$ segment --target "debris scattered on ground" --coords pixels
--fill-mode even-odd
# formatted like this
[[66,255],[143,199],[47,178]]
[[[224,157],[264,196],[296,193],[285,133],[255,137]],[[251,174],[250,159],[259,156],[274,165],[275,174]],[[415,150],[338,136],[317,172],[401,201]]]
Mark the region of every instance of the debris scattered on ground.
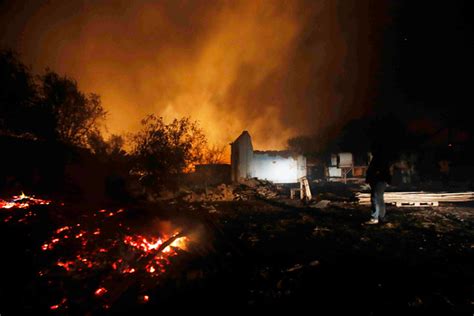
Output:
[[218,213],[218,211],[214,206],[209,204],[209,205],[204,203],[203,205],[202,203],[202,207],[207,210],[210,214],[214,213]]
[[[181,195],[184,201],[189,202],[204,202],[231,201],[238,200],[243,201],[252,200],[256,198],[272,199],[279,198],[281,189],[270,181],[256,179],[252,178],[253,179],[247,179],[238,184],[221,184],[215,187],[195,188],[197,189],[185,188],[181,188]],[[173,198],[173,194],[165,193],[165,197]]]
[[299,264],[297,264],[292,267],[286,270],[288,272],[293,272],[299,270],[303,268],[303,265]]
[[[310,307],[338,309],[350,308],[361,314],[384,314],[387,304],[398,314],[410,314],[411,309],[432,312],[441,310],[446,314],[462,314],[471,307],[472,264],[474,208],[470,206],[448,205],[425,209],[387,207],[387,223],[369,227],[360,225],[370,217],[370,207],[332,199],[324,209],[289,205],[278,187],[254,180],[251,185],[239,184],[207,190],[207,194],[226,195],[218,192],[229,189],[236,200],[240,194],[246,201],[205,200],[189,203],[182,196],[163,203],[162,216],[168,216],[169,212],[184,215],[199,219],[209,233],[208,238],[201,237],[194,247],[201,247],[191,252],[181,252],[161,275],[163,282],[157,283],[144,272],[145,291],[141,286],[124,293],[113,311],[122,311],[124,305],[132,311],[143,308],[151,312],[183,301],[210,306],[217,301],[226,306],[247,307]],[[59,214],[53,205],[39,205],[32,208],[39,216],[32,216],[20,225],[14,224],[15,214],[27,214],[31,209],[1,209],[2,236],[5,240],[15,238],[22,241],[21,247],[6,246],[12,259],[3,261],[4,277],[14,271],[21,276],[31,262],[40,271],[44,270],[42,262],[61,248],[43,251],[36,231],[29,225]],[[107,223],[112,221],[129,228],[130,220],[147,222],[157,215],[156,204],[147,204],[148,212],[128,209],[119,216],[107,212],[99,213]],[[17,299],[12,295],[8,297],[18,305],[24,301],[33,301],[43,287],[17,279],[8,284],[10,291],[5,293],[24,293]],[[62,297],[48,294],[48,298],[33,305],[60,310],[67,305],[71,308],[68,312],[81,311],[82,306],[69,299],[65,303]],[[278,194],[278,201],[260,197],[257,188],[266,188]],[[99,292],[92,301],[94,307],[112,292],[109,288],[105,293]],[[79,282],[70,291],[80,298],[84,291]],[[124,275],[136,281],[141,269]],[[99,290],[98,283],[91,283],[88,294]],[[374,301],[369,298],[383,294],[383,300]],[[196,195],[206,194],[205,190],[194,189]],[[98,256],[106,255],[99,247]],[[38,225],[46,231],[48,225]],[[342,308],[339,304],[342,300],[346,303]],[[66,269],[59,265],[58,272]],[[186,197],[193,193],[187,190]],[[61,235],[70,230],[61,230]],[[39,258],[35,251],[44,256]],[[18,262],[24,265],[17,268]]]
[[325,236],[328,232],[332,231],[331,230],[325,227],[315,227],[313,231],[313,236]]
[[319,209],[323,209],[327,207],[328,207],[331,202],[332,201],[326,200],[322,200],[316,203],[317,204],[310,205],[310,207]]
[[215,187],[207,187],[203,189],[193,190],[187,189],[189,190],[184,191],[183,200],[187,202],[193,202],[226,201],[230,201],[235,200],[234,189],[235,189],[234,185],[221,184]]
[[270,181],[262,180],[254,178],[249,178],[251,179],[246,179],[241,181],[241,186],[237,190],[237,194],[239,195],[239,199],[244,200],[248,200],[254,197],[258,197],[268,199],[274,199],[279,197],[279,192],[280,188],[276,185]]

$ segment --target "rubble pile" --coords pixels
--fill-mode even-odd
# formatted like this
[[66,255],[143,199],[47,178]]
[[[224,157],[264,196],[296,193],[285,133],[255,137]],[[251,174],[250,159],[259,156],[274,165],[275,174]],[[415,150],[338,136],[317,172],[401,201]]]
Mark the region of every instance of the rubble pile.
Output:
[[193,189],[195,190],[187,189],[182,191],[183,200],[187,202],[209,202],[228,201],[251,200],[257,198],[274,199],[279,197],[281,189],[270,181],[256,179],[256,178],[242,180],[239,184],[221,184],[215,187],[207,187],[204,189]]
[[188,190],[184,191],[184,195],[183,200],[190,202],[199,202],[222,201],[232,201],[236,199],[234,192],[235,187],[233,185],[221,184],[216,187],[209,187],[205,189],[201,190]]
[[279,197],[280,195],[281,188],[271,182],[266,180],[262,180],[255,178],[240,180],[241,186],[233,192],[236,196],[236,200],[248,200],[257,197],[268,199],[274,199]]

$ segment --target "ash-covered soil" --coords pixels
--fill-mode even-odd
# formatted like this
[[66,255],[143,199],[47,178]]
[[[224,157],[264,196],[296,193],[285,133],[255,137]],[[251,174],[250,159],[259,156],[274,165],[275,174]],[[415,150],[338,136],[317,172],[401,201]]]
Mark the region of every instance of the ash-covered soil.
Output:
[[466,206],[443,206],[435,208],[404,208],[388,207],[388,223],[375,226],[361,225],[369,218],[369,209],[349,203],[334,203],[322,210],[288,207],[279,203],[255,202],[251,203],[232,203],[215,207],[222,210],[217,216],[228,236],[240,242],[251,267],[248,283],[247,304],[254,307],[291,308],[334,312],[339,310],[381,315],[406,313],[411,314],[471,314],[473,307],[473,288],[474,272],[472,267],[474,242],[473,233],[474,208]]

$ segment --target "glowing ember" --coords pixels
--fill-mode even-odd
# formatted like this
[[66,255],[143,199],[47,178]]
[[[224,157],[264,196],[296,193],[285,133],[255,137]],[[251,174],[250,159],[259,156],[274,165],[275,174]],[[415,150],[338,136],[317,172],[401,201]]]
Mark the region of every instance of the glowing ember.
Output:
[[60,228],[56,230],[56,234],[58,234],[66,230],[67,230],[71,229],[67,226]]
[[[114,297],[116,290],[113,285],[116,280],[132,280],[136,278],[143,278],[148,281],[150,277],[156,278],[167,272],[167,268],[172,262],[171,258],[177,256],[181,251],[186,249],[189,239],[178,233],[168,235],[158,232],[151,235],[138,233],[122,222],[124,209],[112,210],[101,209],[95,212],[82,215],[80,223],[69,223],[55,228],[49,239],[44,241],[40,247],[42,251],[51,252],[46,258],[60,254],[60,257],[56,257],[49,267],[39,272],[39,276],[46,278],[53,276],[47,284],[55,284],[52,280],[57,279],[57,275],[68,276],[75,280],[83,280],[93,276],[94,278],[99,274],[108,276],[101,281],[101,286],[94,291],[94,295],[107,301],[109,296]],[[27,218],[35,215],[35,209],[27,209],[35,205],[49,205],[51,201],[39,199],[22,194],[6,201],[0,199],[0,209],[6,210],[3,222],[22,222]],[[50,311],[65,308],[66,298],[59,303],[53,302],[49,307]],[[144,295],[140,297],[142,302],[148,302],[150,296]],[[111,295],[104,295],[110,291]],[[10,212],[16,208],[18,211]],[[106,302],[109,307],[110,302]]]
[[64,299],[62,299],[60,303],[55,305],[50,306],[50,310],[56,310],[60,308],[67,300],[65,297]]
[[139,236],[126,236],[124,240],[124,243],[129,245],[133,247],[141,249],[146,252],[157,249],[162,245],[163,241],[160,239],[155,239],[147,240],[146,238]]
[[149,300],[149,296],[147,295],[143,295],[142,297],[142,301],[145,303],[147,303]]
[[51,203],[51,202],[52,201],[35,198],[33,196],[29,196],[25,195],[22,191],[22,194],[18,196],[12,196],[14,197],[10,201],[0,200],[0,208],[3,209],[11,209],[15,208],[24,209],[31,207],[29,206],[38,205],[47,205]]
[[101,296],[105,294],[106,292],[107,294],[107,289],[103,287],[101,287],[97,289],[94,294],[97,296]]
[[[142,257],[146,257],[150,260],[145,266],[145,271],[153,275],[165,272],[164,267],[169,264],[169,258],[177,255],[177,249],[185,250],[185,248],[187,237],[183,237],[177,238],[176,234],[171,238],[162,237],[164,238],[147,238],[140,235],[130,236],[126,236],[124,239],[124,243],[140,251]],[[176,239],[165,247],[161,249],[166,241],[172,238]],[[116,265],[113,265],[114,269],[116,269]],[[123,270],[122,272],[127,272],[127,270]],[[159,266],[159,270],[155,268]]]
[[[49,240],[40,247],[44,251],[49,251],[63,249],[74,249],[68,258],[63,257],[56,261],[55,265],[63,269],[64,273],[72,274],[76,277],[86,276],[90,273],[94,274],[98,271],[108,271],[114,275],[113,279],[133,275],[137,277],[147,276],[158,277],[165,273],[172,257],[177,256],[181,250],[186,250],[188,238],[177,233],[170,235],[159,234],[155,236],[134,234],[130,228],[120,223],[117,215],[125,211],[121,209],[113,212],[102,209],[93,214],[95,217],[92,223],[77,223],[57,228]],[[95,291],[95,296],[103,296],[111,285],[104,286]],[[143,303],[148,300],[143,297]],[[48,276],[48,270],[45,275]]]
[[1,201],[0,204],[1,207],[5,209],[9,209],[14,207],[16,205],[14,204],[16,203],[12,202]]
[[62,262],[58,261],[57,264],[58,266],[62,267],[67,271],[71,271],[71,266],[72,266],[76,263],[73,261]]

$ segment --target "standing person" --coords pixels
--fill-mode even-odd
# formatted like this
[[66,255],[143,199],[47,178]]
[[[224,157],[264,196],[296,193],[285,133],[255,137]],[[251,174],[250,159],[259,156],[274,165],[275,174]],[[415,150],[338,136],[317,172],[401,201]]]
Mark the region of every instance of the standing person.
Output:
[[368,224],[379,224],[377,223],[384,221],[385,213],[384,193],[387,186],[391,181],[390,165],[388,156],[380,151],[375,151],[372,159],[367,170],[366,181],[370,186],[371,190],[371,219],[365,223]]

